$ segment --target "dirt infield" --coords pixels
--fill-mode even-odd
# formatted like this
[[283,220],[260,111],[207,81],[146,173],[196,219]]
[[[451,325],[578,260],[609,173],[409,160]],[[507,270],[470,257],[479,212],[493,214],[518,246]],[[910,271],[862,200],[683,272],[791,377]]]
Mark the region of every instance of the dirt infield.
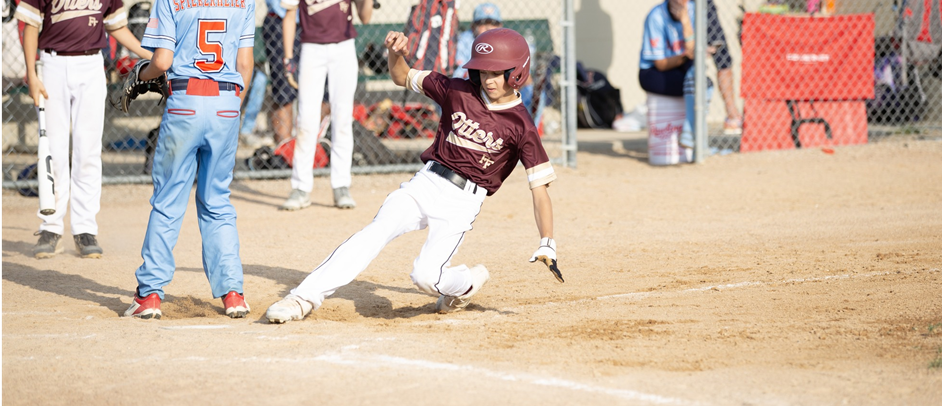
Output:
[[151,404],[484,405],[495,404],[562,405],[811,405],[932,405],[942,400],[942,364],[942,330],[942,141],[907,138],[854,147],[740,154],[712,158],[702,165],[650,167],[635,147],[642,139],[619,140],[612,133],[591,133],[584,136],[576,169],[557,168],[560,178],[551,188],[564,284],[559,284],[543,266],[526,262],[539,242],[524,173],[518,169],[499,193],[487,200],[455,263],[486,263],[493,277],[466,312],[450,315],[433,314],[434,299],[412,287],[408,274],[426,232],[411,233],[393,242],[355,282],[341,289],[308,319],[279,326],[266,324],[263,311],[303,279],[337,244],[369,222],[382,201],[408,174],[356,176],[352,192],[359,206],[350,212],[332,209],[327,178],[315,180],[314,207],[293,213],[275,210],[289,191],[288,181],[242,181],[233,184],[251,317],[232,321],[221,314],[221,302],[212,298],[201,265],[199,232],[192,201],[176,251],[178,273],[166,290],[163,321],[143,321],[117,317],[129,306],[149,211],[150,185],[105,187],[98,237],[106,253],[101,260],[80,260],[67,236],[66,252],[46,261],[28,256],[35,239],[37,201],[3,191],[2,348],[3,405],[64,404]]

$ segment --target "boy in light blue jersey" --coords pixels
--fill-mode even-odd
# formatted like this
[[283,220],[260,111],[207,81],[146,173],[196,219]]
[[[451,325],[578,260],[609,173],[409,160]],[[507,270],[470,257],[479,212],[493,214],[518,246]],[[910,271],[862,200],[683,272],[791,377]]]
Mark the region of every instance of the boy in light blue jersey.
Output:
[[[695,40],[694,32],[695,16],[695,2],[691,0],[668,0],[652,8],[645,20],[639,66],[639,79],[642,89],[650,93],[678,97],[684,97],[686,114],[679,143],[681,147],[692,151],[694,147],[694,122],[695,106],[693,61]],[[708,77],[706,100],[708,104],[712,95],[712,81]],[[708,27],[709,36],[714,37],[715,27]],[[715,49],[708,48],[708,53],[714,54]],[[718,69],[725,67],[717,60]],[[728,56],[725,52],[721,55]]]
[[132,303],[124,316],[148,319],[161,317],[160,303],[164,295],[163,288],[171,281],[175,268],[172,251],[177,241],[193,182],[197,175],[196,204],[202,241],[203,266],[215,298],[222,298],[226,315],[233,318],[245,317],[250,309],[243,297],[243,276],[236,225],[236,214],[229,198],[238,137],[242,91],[253,70],[255,0],[156,0],[141,45],[155,52],[151,63],[141,70],[140,80],[148,80],[167,73],[170,92],[160,126],[152,173],[154,188],[151,212],[142,250],[143,263],[136,271],[138,286]]

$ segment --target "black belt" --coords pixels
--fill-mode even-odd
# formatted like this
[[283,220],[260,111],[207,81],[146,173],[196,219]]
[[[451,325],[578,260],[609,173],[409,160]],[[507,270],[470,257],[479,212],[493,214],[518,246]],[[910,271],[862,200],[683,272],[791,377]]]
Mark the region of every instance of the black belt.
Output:
[[99,49],[94,49],[83,51],[69,52],[71,51],[57,51],[50,49],[43,49],[44,52],[58,56],[85,56],[98,54],[102,51]]
[[[431,161],[428,170],[438,175],[447,180],[464,191],[469,181],[465,178],[446,167],[435,161]],[[476,194],[479,187],[472,182],[473,186],[469,191]]]
[[[171,91],[175,92],[186,91],[188,86],[189,79],[171,79],[170,82]],[[227,82],[216,82],[219,87],[219,91],[237,91],[241,87],[238,85],[233,83]]]

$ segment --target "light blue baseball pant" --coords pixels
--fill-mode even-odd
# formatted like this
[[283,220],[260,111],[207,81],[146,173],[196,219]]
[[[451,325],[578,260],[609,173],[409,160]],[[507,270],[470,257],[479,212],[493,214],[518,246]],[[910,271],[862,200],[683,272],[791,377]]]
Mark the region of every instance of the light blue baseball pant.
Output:
[[139,298],[155,292],[163,299],[163,289],[172,279],[176,267],[172,251],[176,245],[194,179],[197,181],[196,206],[202,242],[203,269],[210,283],[213,297],[218,298],[232,291],[243,294],[243,272],[239,251],[239,241],[236,226],[236,212],[230,201],[230,186],[238,142],[240,100],[235,91],[220,91],[218,96],[199,96],[175,91],[167,100],[167,108],[163,116],[154,158],[153,172],[154,192],[151,202],[152,208],[142,250],[143,263],[136,271]]

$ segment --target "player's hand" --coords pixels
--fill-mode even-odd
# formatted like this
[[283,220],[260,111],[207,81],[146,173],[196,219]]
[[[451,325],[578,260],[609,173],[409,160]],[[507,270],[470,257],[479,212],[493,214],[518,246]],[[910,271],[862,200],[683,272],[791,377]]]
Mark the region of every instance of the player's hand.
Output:
[[538,261],[543,262],[553,274],[555,278],[561,282],[565,282],[557,265],[556,244],[552,238],[545,237],[541,239],[539,248],[533,254],[529,261],[532,263]]
[[48,100],[48,95],[44,86],[43,82],[36,76],[31,76],[28,81],[29,93],[34,102],[34,106],[39,106],[39,98],[42,97]]
[[390,31],[387,35],[384,44],[391,55],[406,57],[408,53],[408,37],[401,32]]
[[298,88],[297,75],[298,71],[298,67],[297,62],[293,59],[285,58],[283,61],[285,73],[286,80],[288,81],[289,85],[296,89]]
[[540,247],[536,250],[532,256],[529,261],[534,262],[538,260],[542,260],[541,256],[552,260],[556,260],[556,244],[554,239],[548,237],[540,239]]
[[669,0],[668,4],[668,8],[670,13],[675,20],[683,22],[685,19],[689,20],[689,16],[687,8],[688,2],[687,0]]

